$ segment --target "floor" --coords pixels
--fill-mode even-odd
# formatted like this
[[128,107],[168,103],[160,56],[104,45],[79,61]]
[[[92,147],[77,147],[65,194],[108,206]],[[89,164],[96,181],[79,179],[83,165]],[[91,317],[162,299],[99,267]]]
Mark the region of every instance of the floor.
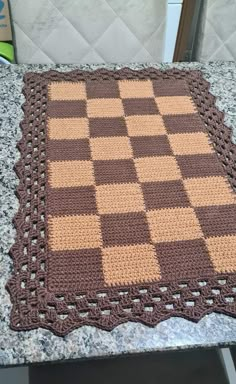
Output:
[[9,368],[1,369],[0,372],[0,383],[3,384],[29,384],[28,373],[28,368],[26,367],[23,367],[19,368]]
[[22,368],[2,369],[0,372],[0,383],[16,384],[63,384],[67,383],[76,384],[94,383],[99,384],[133,384],[171,384],[175,383],[188,384],[227,384],[228,382],[225,376],[223,366],[221,365],[219,356],[216,350],[197,350],[199,351],[172,352],[160,353],[99,360],[33,366],[29,370],[29,382],[28,379],[28,368]]

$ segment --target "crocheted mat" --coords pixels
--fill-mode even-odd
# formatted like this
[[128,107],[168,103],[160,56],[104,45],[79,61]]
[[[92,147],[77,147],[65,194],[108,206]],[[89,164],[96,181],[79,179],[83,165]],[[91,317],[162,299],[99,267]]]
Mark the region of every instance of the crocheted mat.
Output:
[[223,114],[214,107],[214,98],[208,91],[209,85],[202,77],[200,72],[172,70],[164,72],[151,68],[140,71],[125,69],[115,72],[102,69],[94,72],[74,71],[66,74],[53,71],[40,74],[26,73],[24,92],[26,101],[23,107],[25,115],[21,127],[24,134],[18,145],[22,156],[16,168],[20,180],[18,190],[20,209],[14,220],[17,230],[16,242],[11,251],[14,262],[14,273],[7,285],[12,299],[11,327],[17,331],[41,327],[49,329],[61,336],[82,325],[93,325],[109,330],[126,321],[138,321],[151,326],[171,316],[179,316],[196,321],[206,314],[215,311],[235,316],[236,268],[236,200],[232,188],[236,187],[235,148],[230,139],[230,130],[223,125]]

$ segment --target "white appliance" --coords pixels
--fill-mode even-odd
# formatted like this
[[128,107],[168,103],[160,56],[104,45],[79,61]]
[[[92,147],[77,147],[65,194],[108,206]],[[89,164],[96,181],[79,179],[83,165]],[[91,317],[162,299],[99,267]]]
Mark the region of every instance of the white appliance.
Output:
[[184,0],[168,0],[167,12],[166,23],[166,29],[165,44],[163,60],[165,62],[172,62],[173,58],[176,40],[178,29],[179,23],[182,7],[182,1]]

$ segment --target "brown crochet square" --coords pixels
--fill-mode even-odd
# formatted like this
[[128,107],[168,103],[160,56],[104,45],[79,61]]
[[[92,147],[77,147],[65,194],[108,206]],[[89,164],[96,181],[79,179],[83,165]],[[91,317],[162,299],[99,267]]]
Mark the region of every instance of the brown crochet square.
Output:
[[197,322],[204,314],[214,311],[236,316],[235,298],[236,286],[236,204],[235,196],[236,176],[235,168],[236,150],[230,139],[230,131],[223,123],[223,114],[216,109],[213,96],[208,91],[209,85],[198,72],[173,70],[163,72],[151,68],[140,71],[125,69],[115,72],[104,70],[92,72],[74,71],[70,73],[48,72],[40,74],[26,73],[24,92],[26,99],[24,106],[25,117],[21,125],[23,133],[19,146],[22,157],[16,167],[20,182],[18,189],[20,209],[15,218],[17,233],[16,242],[11,251],[14,262],[14,272],[7,285],[12,299],[11,325],[16,331],[44,327],[61,336],[82,325],[93,325],[109,330],[126,321],[138,321],[151,326],[171,316],[181,316]]

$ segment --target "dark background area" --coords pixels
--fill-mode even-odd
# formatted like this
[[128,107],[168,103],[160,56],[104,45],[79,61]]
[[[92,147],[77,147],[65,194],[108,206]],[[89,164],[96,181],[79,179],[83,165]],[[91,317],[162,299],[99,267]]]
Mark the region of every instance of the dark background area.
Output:
[[126,356],[114,358],[66,363],[31,366],[29,370],[30,384],[78,384],[88,384],[92,383],[101,384],[171,384],[175,383],[188,384],[227,384],[228,382],[224,374],[224,370],[217,352],[217,350],[194,350],[192,351],[186,351],[146,354],[147,355]]

